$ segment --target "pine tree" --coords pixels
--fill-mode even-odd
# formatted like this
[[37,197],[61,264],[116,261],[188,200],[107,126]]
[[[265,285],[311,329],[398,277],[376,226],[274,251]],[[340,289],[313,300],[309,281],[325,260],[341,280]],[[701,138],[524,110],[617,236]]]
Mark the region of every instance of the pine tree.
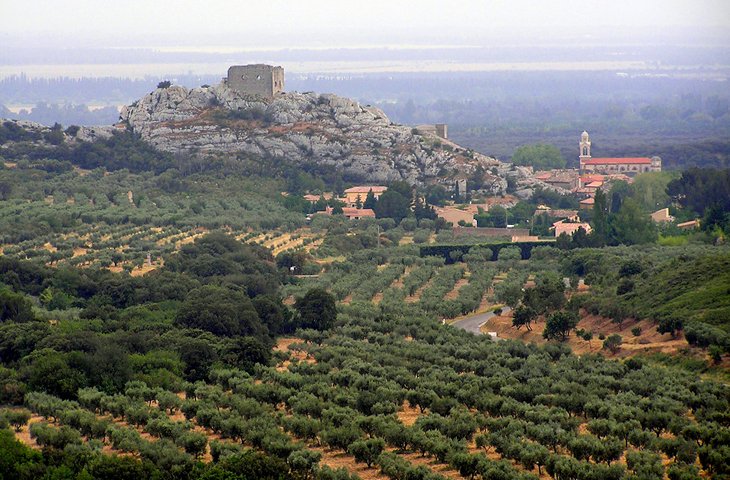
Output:
[[375,209],[375,204],[376,206],[377,200],[371,188],[366,197],[365,201],[363,205],[363,208],[368,209]]
[[598,189],[594,199],[595,201],[593,209],[593,235],[596,239],[596,246],[602,246],[606,244],[609,226],[608,225],[608,208],[606,194],[600,189]]

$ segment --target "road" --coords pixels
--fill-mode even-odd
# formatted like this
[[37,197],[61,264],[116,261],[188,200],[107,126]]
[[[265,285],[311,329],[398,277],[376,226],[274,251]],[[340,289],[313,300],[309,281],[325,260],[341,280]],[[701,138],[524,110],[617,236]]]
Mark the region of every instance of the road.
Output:
[[[480,327],[482,325],[495,315],[494,312],[490,312],[475,314],[453,323],[451,325],[465,330],[478,335],[481,334]],[[509,312],[511,308],[506,306],[502,308],[503,313]]]

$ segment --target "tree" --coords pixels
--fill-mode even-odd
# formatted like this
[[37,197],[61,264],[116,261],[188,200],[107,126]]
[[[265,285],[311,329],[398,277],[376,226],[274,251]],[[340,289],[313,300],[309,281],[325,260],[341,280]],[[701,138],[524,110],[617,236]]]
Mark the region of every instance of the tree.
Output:
[[349,445],[358,440],[360,437],[361,432],[359,432],[357,428],[353,428],[349,426],[332,427],[324,429],[320,435],[322,442],[332,448],[336,448],[347,451]]
[[726,212],[730,211],[730,169],[720,170],[692,167],[682,172],[682,176],[669,182],[667,186],[667,192],[672,199],[684,207],[692,210],[698,215],[702,215],[709,206],[716,205]]
[[406,196],[391,188],[382,193],[378,199],[374,209],[377,218],[391,218],[398,222],[409,215],[410,211],[410,197]]
[[18,410],[7,410],[0,412],[0,417],[6,420],[9,424],[13,426],[16,432],[20,432],[23,426],[27,424],[31,417],[31,412],[25,409]]
[[302,298],[296,300],[294,307],[299,314],[299,326],[302,328],[309,328],[322,331],[330,328],[333,326],[337,316],[337,310],[335,300],[333,296],[323,289],[316,288],[308,291]]
[[593,231],[592,233],[599,247],[600,246],[605,245],[609,235],[608,210],[607,198],[603,190],[598,189],[594,198],[595,202],[594,201],[592,220]]
[[513,308],[515,308],[523,296],[523,289],[521,281],[504,281],[494,286],[494,296],[501,302],[503,302]]
[[376,199],[372,189],[370,189],[363,204],[363,208],[368,209],[375,209],[377,203],[377,199]]
[[618,213],[611,217],[611,226],[613,243],[629,245],[651,243],[656,242],[658,236],[656,226],[649,216],[642,211],[639,206],[634,200],[627,198],[623,203]]
[[238,366],[244,370],[252,373],[255,365],[259,364],[265,366],[269,364],[271,357],[270,349],[255,337],[249,336],[242,336],[232,340],[232,344],[227,351],[227,357],[231,357],[225,359]]
[[543,338],[550,340],[557,339],[555,340],[566,341],[571,331],[577,326],[579,319],[578,314],[574,312],[564,311],[559,311],[552,314],[547,318],[544,331],[543,332]]
[[544,170],[565,168],[566,162],[559,149],[553,145],[543,144],[535,144],[517,147],[510,161],[516,165],[521,165],[532,166],[536,170]]
[[295,479],[306,480],[314,477],[322,454],[319,452],[307,449],[299,449],[290,453],[287,459],[287,464],[289,465],[292,475]]
[[205,452],[207,444],[207,435],[197,432],[189,431],[182,434],[176,439],[176,443],[184,449],[186,453],[190,454],[198,458]]
[[433,220],[437,218],[436,212],[434,208],[423,201],[420,196],[417,196],[415,201],[414,208],[414,215],[417,220],[421,220],[426,219]]
[[184,303],[180,307],[175,320],[177,324],[185,327],[202,329],[217,335],[226,336],[248,335],[261,336],[266,332],[251,301],[245,293],[218,286],[207,285],[191,291]]
[[668,318],[664,318],[659,321],[659,325],[657,327],[657,331],[662,334],[666,333],[670,333],[673,338],[675,338],[678,332],[683,329],[683,324],[682,320],[674,317],[670,317]]
[[10,182],[5,180],[1,180],[0,183],[0,200],[8,200],[10,197],[12,193],[13,189],[13,184]]
[[611,353],[616,354],[620,350],[622,342],[622,337],[617,334],[612,334],[603,341],[603,348],[611,351]]
[[276,299],[266,295],[260,295],[255,297],[252,301],[260,320],[267,328],[271,333],[276,334],[283,332],[287,321],[288,313],[287,309]]
[[525,291],[523,300],[524,304],[530,307],[539,315],[544,313],[562,308],[565,303],[565,284],[561,276],[554,272],[546,271],[537,275],[535,281],[535,287],[527,289]]
[[542,476],[542,468],[547,462],[550,454],[548,449],[542,445],[535,443],[525,443],[520,452],[519,460],[523,467],[530,470],[537,466],[539,475]]
[[355,460],[358,462],[365,462],[369,469],[383,451],[385,447],[385,443],[383,439],[377,438],[371,438],[366,440],[359,440],[350,444],[347,452],[354,456]]
[[166,89],[170,87],[171,86],[171,82],[169,80],[165,80],[160,82],[159,82],[157,86],[158,89]]
[[22,294],[16,293],[4,288],[0,288],[0,322],[10,321],[21,322],[27,322],[34,319],[31,302]]
[[[93,479],[120,480],[134,480],[144,478],[154,478],[158,473],[154,467],[150,462],[142,462],[135,458],[127,456],[107,455],[97,455],[89,466],[89,473]],[[81,473],[78,478],[82,477]]]
[[538,315],[536,311],[532,308],[528,306],[524,305],[520,305],[513,313],[512,326],[517,328],[519,330],[522,326],[526,326],[527,330],[530,331],[532,330],[531,323],[536,319]]
[[44,391],[65,399],[71,399],[75,397],[79,388],[86,386],[87,379],[84,373],[70,366],[66,355],[50,350],[43,350],[35,353],[32,362],[25,370],[28,386],[34,390]]

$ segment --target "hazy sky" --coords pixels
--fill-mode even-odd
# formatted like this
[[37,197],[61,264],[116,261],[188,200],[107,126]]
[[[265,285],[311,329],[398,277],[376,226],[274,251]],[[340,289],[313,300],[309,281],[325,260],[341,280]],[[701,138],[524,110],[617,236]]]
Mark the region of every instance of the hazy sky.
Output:
[[0,37],[32,43],[53,41],[56,45],[84,44],[94,38],[104,46],[220,45],[244,42],[261,46],[335,46],[347,44],[381,44],[395,42],[469,43],[478,39],[503,35],[507,38],[518,38],[523,35],[551,33],[560,36],[593,32],[606,36],[612,33],[607,27],[626,27],[635,31],[642,27],[646,35],[664,34],[676,27],[696,27],[730,31],[730,0],[420,0],[416,1],[388,0],[186,0],[170,1],[140,0],[0,0]]

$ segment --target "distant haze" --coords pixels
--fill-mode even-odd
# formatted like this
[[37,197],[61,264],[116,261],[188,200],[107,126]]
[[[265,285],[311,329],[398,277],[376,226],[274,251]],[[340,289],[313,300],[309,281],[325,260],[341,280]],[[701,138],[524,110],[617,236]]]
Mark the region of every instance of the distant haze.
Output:
[[379,0],[358,1],[344,0],[205,0],[154,1],[142,0],[106,0],[24,1],[0,0],[0,42],[10,45],[67,47],[76,46],[115,47],[209,47],[214,46],[272,48],[365,46],[416,44],[421,45],[478,45],[514,43],[537,38],[613,42],[636,36],[647,42],[670,36],[684,36],[690,39],[702,39],[708,32],[721,35],[730,31],[730,3],[726,0],[581,0],[543,1],[533,0],[427,0],[413,1]]

